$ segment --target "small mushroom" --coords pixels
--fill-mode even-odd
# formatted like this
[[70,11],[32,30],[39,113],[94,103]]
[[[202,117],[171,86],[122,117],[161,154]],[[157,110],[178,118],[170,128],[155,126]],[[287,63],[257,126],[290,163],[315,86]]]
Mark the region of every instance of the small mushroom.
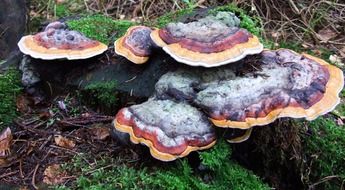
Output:
[[[247,30],[237,27],[237,24],[229,24],[223,20],[224,16],[222,15],[218,16],[208,16],[197,21],[186,23],[170,23],[164,28],[155,30],[151,33],[151,37],[155,44],[163,48],[163,50],[179,62],[194,66],[215,67],[238,61],[245,57],[246,55],[257,54],[263,50],[263,46],[257,37],[248,32]],[[236,23],[236,19],[233,19],[232,23]],[[232,14],[232,18],[236,16]]]
[[144,26],[134,26],[129,28],[124,36],[115,41],[114,45],[115,47],[115,52],[120,55],[125,57],[132,62],[136,64],[141,64],[147,62],[151,53],[152,45],[152,41],[150,37],[150,34],[152,30],[151,28]]
[[195,151],[210,148],[215,144],[216,139],[214,130],[211,123],[209,121],[199,110],[185,103],[177,103],[171,100],[161,100],[149,99],[148,101],[141,104],[121,109],[117,114],[114,123],[115,123],[114,128],[119,131],[130,135],[130,139],[134,144],[142,143],[149,147],[151,155],[157,159],[164,161],[171,161],[188,155],[191,151]]
[[60,22],[53,22],[48,25],[43,32],[38,33],[34,35],[30,35],[22,37],[18,44],[20,51],[33,57],[47,60],[60,59],[67,59],[71,60],[80,59],[86,59],[100,54],[107,50],[107,45],[90,39],[86,37],[82,34],[76,31],[71,31],[67,29],[65,24]]

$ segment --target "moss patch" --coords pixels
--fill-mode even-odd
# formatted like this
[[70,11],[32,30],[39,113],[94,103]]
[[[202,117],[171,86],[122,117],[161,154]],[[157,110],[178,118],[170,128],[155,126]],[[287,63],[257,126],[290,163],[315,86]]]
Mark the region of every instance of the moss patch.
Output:
[[0,130],[6,125],[10,124],[15,117],[17,116],[16,107],[16,98],[18,94],[19,94],[21,90],[20,81],[20,75],[18,71],[14,69],[10,69],[4,74],[0,74],[0,126]]
[[[208,11],[208,14],[215,14],[219,11],[223,11],[232,12],[234,13],[239,17],[241,21],[240,23],[240,27],[247,29],[248,31],[257,36],[260,37],[262,32],[261,21],[259,17],[253,17],[249,16],[247,12],[244,10],[231,3],[231,4],[226,5],[217,7]],[[192,7],[174,12],[168,13],[158,18],[155,23],[154,26],[161,28],[165,26],[169,23],[172,22],[176,22],[182,18],[184,16],[190,14],[194,11],[198,11]]]
[[[173,163],[165,164],[160,168],[152,168],[142,167],[137,169],[124,164],[115,164],[121,159],[115,158],[109,158],[97,161],[97,169],[90,165],[85,163],[83,159],[77,157],[70,163],[64,167],[75,174],[79,173],[81,174],[76,181],[71,187],[57,187],[54,189],[106,189],[164,189],[177,190],[198,189],[202,190],[217,189],[242,189],[254,189],[259,190],[268,189],[270,188],[251,172],[243,168],[236,163],[228,160],[231,153],[230,146],[221,140],[212,150],[202,152],[200,156],[203,165],[207,167],[208,171],[194,171],[185,159],[178,160]],[[109,165],[109,163],[115,163],[111,169],[104,169],[104,165]],[[94,171],[89,175],[90,171]]]
[[345,179],[345,129],[343,126],[339,126],[331,119],[320,118],[316,120],[309,123],[309,132],[303,136],[303,145],[305,157],[306,159],[305,166],[303,169],[303,181],[311,187],[313,187],[316,189],[341,189]]
[[192,13],[194,9],[193,8],[189,8],[187,9],[183,9],[178,11],[172,12],[165,14],[162,16],[156,19],[156,20],[153,25],[154,26],[160,28],[161,28],[167,25],[168,23],[173,22],[177,22],[183,16]]
[[[119,37],[123,35],[129,27],[135,25],[135,23],[130,21],[124,20],[114,20],[109,17],[108,17],[101,15],[94,15],[92,16],[88,16],[77,20],[73,20],[67,21],[67,23],[68,27],[72,30],[76,30],[82,33],[88,37],[92,39],[97,40],[103,43],[108,44],[109,44]],[[113,37],[114,39],[111,38]]]
[[110,111],[110,112],[117,106],[118,100],[118,94],[116,89],[117,83],[114,81],[107,81],[103,82],[96,82],[89,84],[85,86],[81,93],[82,97],[86,102],[87,103],[96,108],[100,108],[101,110],[106,112]]
[[260,22],[261,24],[261,21],[259,17],[252,16],[254,17],[249,16],[247,12],[244,10],[231,3],[231,4],[226,5],[224,6],[220,6],[216,8],[211,10],[210,13],[214,13],[220,11],[226,11],[235,13],[240,19],[241,20],[240,25],[241,28],[245,28],[246,29],[253,34],[259,37],[261,36],[262,28]]

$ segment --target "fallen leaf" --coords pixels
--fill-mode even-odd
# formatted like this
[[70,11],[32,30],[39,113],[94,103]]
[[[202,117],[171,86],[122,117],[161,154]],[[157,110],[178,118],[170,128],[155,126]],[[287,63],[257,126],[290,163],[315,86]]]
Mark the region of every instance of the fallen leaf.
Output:
[[55,143],[59,146],[64,148],[73,149],[75,146],[75,142],[64,137],[60,135],[56,136],[55,135],[54,141],[55,139]]
[[43,182],[49,185],[57,185],[61,184],[65,182],[67,178],[67,172],[62,170],[59,164],[54,164],[49,166],[45,169],[44,174]]
[[323,52],[317,49],[313,49],[315,50],[310,50],[317,56],[321,56],[322,53]]
[[0,135],[0,157],[5,157],[9,155],[10,151],[10,145],[13,139],[13,138],[10,128],[7,127],[5,130],[4,129]]
[[103,140],[107,138],[110,134],[110,129],[107,127],[91,127],[93,128],[89,128],[90,133],[91,133],[93,138],[97,140]]
[[17,97],[16,102],[16,106],[18,111],[22,113],[26,113],[30,112],[31,108],[30,110],[30,105],[31,103],[29,99],[28,100],[27,96],[21,95]]
[[337,33],[331,29],[329,28],[325,28],[321,30],[317,33],[317,36],[321,41],[326,42],[333,38],[337,36]]
[[7,164],[8,162],[7,158],[10,153],[10,146],[12,142],[13,138],[10,128],[6,128],[5,131],[4,129],[0,135],[0,166],[3,166]]

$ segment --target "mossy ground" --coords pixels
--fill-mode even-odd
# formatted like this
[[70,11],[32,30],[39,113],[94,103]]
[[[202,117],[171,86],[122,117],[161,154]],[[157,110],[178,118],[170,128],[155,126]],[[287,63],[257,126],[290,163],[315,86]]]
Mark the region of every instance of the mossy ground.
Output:
[[116,90],[117,82],[115,81],[107,81],[103,82],[96,82],[86,85],[82,91],[81,89],[81,96],[85,103],[86,103],[97,109],[99,109],[103,111],[104,112],[112,112],[112,110],[116,109],[118,101],[118,93]]
[[134,25],[135,23],[125,20],[113,20],[112,18],[104,16],[105,15],[95,15],[91,16],[87,16],[79,19],[67,21],[67,24],[70,29],[79,31],[88,37],[92,39],[97,40],[103,43],[108,44],[112,43],[113,42],[119,37],[123,35],[129,27]]
[[[230,145],[221,140],[213,149],[206,151],[200,153],[201,162],[206,169],[202,171],[196,169],[192,169],[186,158],[182,159],[158,168],[158,167],[150,168],[142,167],[138,169],[119,163],[120,158],[106,158],[102,160],[98,160],[97,169],[90,165],[86,164],[84,160],[79,157],[75,158],[72,163],[67,164],[63,167],[71,172],[81,174],[71,187],[78,189],[136,189],[162,189],[177,190],[198,189],[202,190],[215,189],[225,190],[230,189],[242,190],[249,189],[264,190],[270,188],[251,172],[243,168],[236,163],[230,160],[231,152]],[[110,168],[104,170],[104,166],[111,163],[115,164]],[[54,189],[70,189],[63,186],[59,186]],[[91,170],[95,172],[90,173]]]
[[340,189],[344,188],[345,176],[345,128],[336,124],[334,120],[330,118],[320,118],[307,124],[309,131],[302,136],[303,142],[302,141],[304,153],[305,161],[303,164],[303,180],[310,188],[321,189]]
[[0,74],[0,123],[0,130],[6,125],[10,124],[15,117],[17,116],[16,105],[16,98],[22,89],[20,85],[20,76],[18,71],[14,69],[9,69],[6,73],[2,74]]

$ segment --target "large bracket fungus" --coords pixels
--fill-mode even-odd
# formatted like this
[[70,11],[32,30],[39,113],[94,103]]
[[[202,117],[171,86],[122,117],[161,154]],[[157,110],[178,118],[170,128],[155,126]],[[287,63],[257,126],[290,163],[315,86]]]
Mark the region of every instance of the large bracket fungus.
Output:
[[43,59],[47,60],[60,59],[70,59],[68,60],[84,59],[92,57],[102,53],[107,50],[107,46],[104,44],[97,41],[92,40],[86,37],[80,33],[76,31],[72,31],[68,30],[65,24],[60,22],[53,22],[48,25],[43,32],[38,33],[34,35],[30,35],[22,37],[18,44],[19,47],[22,52],[31,56],[31,57]]
[[132,142],[136,144],[140,143],[144,144],[150,148],[151,155],[160,160],[165,161],[171,161],[187,155],[192,151],[200,150],[210,148],[215,144],[216,138],[212,125],[204,114],[197,109],[183,102],[177,103],[171,100],[161,100],[149,99],[148,101],[138,105],[134,105],[130,107],[121,109],[116,116],[114,124],[115,129],[121,132],[128,133]]
[[338,96],[344,84],[343,72],[339,69],[322,60],[306,54],[301,55],[290,50],[281,49],[274,51],[266,51],[256,56],[243,60],[243,64],[233,65],[208,70],[202,69],[195,72],[181,70],[173,73],[168,73],[157,83],[156,88],[157,96],[186,100],[197,107],[202,108],[216,126],[230,128],[247,129],[253,126],[264,125],[271,123],[277,118],[281,117],[304,118],[308,120],[312,120],[334,109],[341,99]]
[[129,28],[124,36],[115,41],[114,45],[115,47],[115,51],[116,53],[125,57],[132,62],[137,64],[141,64],[147,62],[151,53],[153,43],[150,37],[150,34],[152,30],[151,28],[144,26],[134,26]]
[[[263,47],[258,38],[250,33],[246,30],[238,27],[239,21],[237,17],[232,13],[224,12],[220,12],[215,16],[208,16],[197,21],[186,23],[170,23],[165,28],[154,30],[151,34],[152,40],[166,52],[179,62],[194,66],[215,67],[238,61],[248,55],[260,53],[263,49]],[[224,18],[227,13],[227,19]]]

